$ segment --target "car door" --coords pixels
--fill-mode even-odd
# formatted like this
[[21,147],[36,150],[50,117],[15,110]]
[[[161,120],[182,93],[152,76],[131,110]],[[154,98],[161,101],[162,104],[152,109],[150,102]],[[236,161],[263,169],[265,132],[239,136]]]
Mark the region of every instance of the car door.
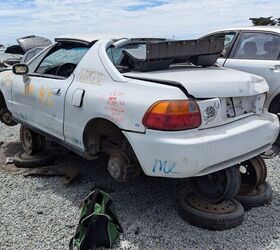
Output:
[[31,71],[27,77],[16,76],[12,84],[12,98],[13,114],[15,114],[15,118],[50,135],[52,135],[60,139],[64,139],[63,123],[64,111],[64,104],[66,93],[74,78],[74,73],[75,68],[89,48],[84,46],[84,45],[72,43],[58,43],[49,50],[39,63],[34,67],[31,62],[30,67]]
[[258,75],[263,77],[267,80],[270,89],[270,93],[274,92],[280,85],[280,57],[279,59],[280,51],[280,36],[276,34],[272,33],[264,32],[255,32],[243,31],[240,35],[233,49],[228,58],[225,62],[223,66],[225,67],[234,69]]

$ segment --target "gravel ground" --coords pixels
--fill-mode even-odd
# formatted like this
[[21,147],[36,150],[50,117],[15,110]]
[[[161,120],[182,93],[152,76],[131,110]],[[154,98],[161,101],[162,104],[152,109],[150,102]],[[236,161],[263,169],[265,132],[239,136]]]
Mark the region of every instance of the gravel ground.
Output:
[[[61,177],[33,177],[13,176],[0,170],[0,209],[1,213],[0,224],[0,249],[10,250],[21,249],[68,249],[68,243],[75,230],[75,226],[79,217],[79,210],[83,199],[94,187],[98,187],[110,193],[116,205],[119,216],[125,231],[120,240],[115,246],[116,249],[280,249],[280,174],[279,169],[280,161],[278,157],[267,161],[269,172],[268,180],[272,185],[274,192],[274,199],[271,205],[246,211],[244,224],[234,229],[218,232],[200,229],[187,224],[177,215],[174,202],[178,181],[159,178],[140,177],[131,184],[116,183],[111,179],[106,170],[106,159],[102,158],[96,161],[87,162],[72,154],[66,154],[55,164],[71,164],[82,169],[82,174],[72,184],[64,184]],[[0,165],[5,164],[6,156],[11,156],[20,149],[18,132],[19,127],[10,128],[0,124],[0,139],[4,144],[0,146]]]

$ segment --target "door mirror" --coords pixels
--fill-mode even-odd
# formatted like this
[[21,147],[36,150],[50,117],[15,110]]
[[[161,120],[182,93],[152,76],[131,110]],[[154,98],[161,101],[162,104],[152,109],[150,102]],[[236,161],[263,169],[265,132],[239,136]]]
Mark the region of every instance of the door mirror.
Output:
[[12,70],[14,74],[19,75],[24,75],[24,76],[28,75],[29,71],[29,69],[27,65],[25,64],[15,64],[14,66],[13,64]]

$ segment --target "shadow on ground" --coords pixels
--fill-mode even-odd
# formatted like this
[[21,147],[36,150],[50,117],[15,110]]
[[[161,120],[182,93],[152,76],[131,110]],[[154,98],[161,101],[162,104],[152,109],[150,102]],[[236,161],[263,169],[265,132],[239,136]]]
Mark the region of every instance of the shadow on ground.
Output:
[[[69,201],[75,206],[80,206],[83,199],[95,188],[99,188],[111,194],[116,205],[119,216],[124,228],[125,233],[122,239],[129,242],[131,246],[141,249],[182,249],[186,248],[217,249],[259,249],[268,247],[272,241],[279,239],[280,235],[279,225],[280,217],[280,195],[278,191],[274,191],[274,200],[272,204],[266,207],[253,209],[246,213],[244,223],[237,228],[225,231],[216,232],[202,229],[189,225],[179,218],[176,211],[175,200],[177,194],[178,186],[186,185],[186,181],[160,178],[154,178],[143,176],[129,183],[117,183],[110,177],[107,171],[107,158],[104,154],[97,160],[91,161],[87,161],[57,145],[53,145],[52,149],[56,157],[55,166],[70,165],[79,168],[81,171],[80,175],[70,184],[65,185],[60,178],[53,178],[55,184],[44,187],[52,192]],[[1,157],[3,164],[6,157],[12,156],[21,149],[20,143],[10,143],[0,146],[0,154],[5,157]],[[43,182],[47,177],[27,177],[30,178],[37,178]],[[275,227],[274,234],[271,234],[271,230],[266,229]]]

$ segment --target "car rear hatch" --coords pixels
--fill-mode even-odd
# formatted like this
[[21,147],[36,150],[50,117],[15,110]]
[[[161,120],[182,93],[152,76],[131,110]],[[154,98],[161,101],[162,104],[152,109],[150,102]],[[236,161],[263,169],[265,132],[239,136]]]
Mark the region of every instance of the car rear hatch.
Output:
[[18,38],[17,41],[20,46],[25,52],[35,47],[44,47],[48,46],[53,43],[48,39],[40,36],[36,36],[32,35],[31,36],[21,37],[23,38]]
[[175,82],[181,84],[187,91],[190,95],[189,98],[195,98],[200,108],[202,119],[202,123],[199,129],[204,129],[218,126],[238,120],[254,114],[261,115],[268,88],[266,81],[263,78],[253,75],[233,70],[230,70],[213,66],[207,68],[197,67],[175,66],[177,67],[172,67],[167,70],[146,72],[137,72],[135,71],[122,74],[127,77],[154,81]]

